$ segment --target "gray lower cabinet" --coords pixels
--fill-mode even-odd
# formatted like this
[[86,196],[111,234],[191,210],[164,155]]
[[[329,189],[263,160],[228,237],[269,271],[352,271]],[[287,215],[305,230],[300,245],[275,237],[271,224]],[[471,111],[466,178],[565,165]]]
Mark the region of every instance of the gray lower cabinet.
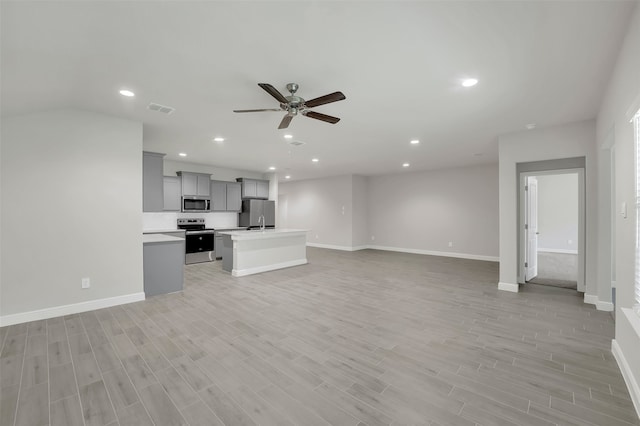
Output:
[[164,199],[163,210],[166,211],[181,211],[181,177],[165,176],[164,175],[163,180]]
[[143,212],[163,212],[163,158],[165,154],[150,152],[143,152]]
[[233,242],[230,235],[223,235],[222,243],[221,248],[222,246],[222,268],[224,271],[231,272],[233,268]]
[[145,243],[143,248],[144,292],[147,297],[162,294],[171,293],[183,290],[183,270],[185,251],[185,245],[184,240],[181,241],[160,242],[152,243]]
[[214,244],[215,250],[215,258],[217,259],[221,259],[223,254],[223,236],[221,235],[217,235],[216,233],[215,240],[215,246]]
[[241,209],[241,184],[235,182],[215,181],[211,181],[211,193],[212,211],[230,211],[239,212]]

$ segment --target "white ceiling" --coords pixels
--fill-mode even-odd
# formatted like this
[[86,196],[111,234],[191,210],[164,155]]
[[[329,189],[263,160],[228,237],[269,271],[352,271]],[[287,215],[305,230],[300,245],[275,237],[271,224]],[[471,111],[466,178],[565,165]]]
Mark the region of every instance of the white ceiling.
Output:
[[[280,177],[289,174],[295,179],[347,174],[375,175],[497,162],[497,135],[523,130],[528,122],[542,127],[594,118],[628,24],[634,1],[367,2],[363,1],[153,2],[149,1],[71,2],[1,2],[1,114],[10,115],[61,107],[77,107],[144,122],[144,149],[166,153],[169,159],[263,172],[275,165]],[[284,113],[233,114],[232,109],[277,108],[277,102],[256,85],[261,82],[270,83],[286,95],[285,83],[296,82],[301,86],[297,94],[308,100],[340,89],[348,99],[315,108],[319,112],[340,117],[342,121],[333,125],[298,115],[286,131],[276,129]],[[145,109],[150,101],[177,109],[169,116]],[[477,77],[481,82],[473,88],[462,88],[459,81],[465,77]],[[288,132],[306,145],[292,148],[282,136]],[[136,92],[136,98],[124,98],[117,93],[122,87]],[[223,143],[211,142],[215,135],[227,138]],[[422,142],[415,147],[408,142],[415,137]],[[400,167],[404,161],[412,164],[407,170]]]

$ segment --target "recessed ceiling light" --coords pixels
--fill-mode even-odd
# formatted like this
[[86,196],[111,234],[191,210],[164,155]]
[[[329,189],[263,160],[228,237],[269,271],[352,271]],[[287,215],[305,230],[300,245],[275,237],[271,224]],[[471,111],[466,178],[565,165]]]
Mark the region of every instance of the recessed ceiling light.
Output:
[[294,137],[290,134],[285,134],[284,137],[286,139],[291,139]]
[[276,170],[276,167],[271,166],[270,168],[269,166],[269,170],[274,171],[272,170]]
[[483,153],[474,153],[473,156],[478,157],[483,156]]
[[286,175],[285,178],[285,179],[289,179],[292,177],[290,175]]
[[215,137],[213,140],[216,142],[223,142],[225,139],[221,137]]
[[410,143],[415,145],[420,143],[420,141],[416,139],[412,140],[411,139]]
[[475,86],[478,82],[478,80],[474,78],[467,78],[469,79],[464,79],[461,84],[462,84],[463,87],[470,87]]
[[410,166],[410,164],[408,163],[404,163],[403,162],[402,167],[406,167],[405,168]]
[[319,162],[319,159],[318,158],[314,158],[313,157],[312,162]]
[[179,153],[179,156],[184,157],[188,156],[187,155],[186,153]]
[[528,125],[527,123],[525,127],[529,130],[535,129],[536,125],[535,123],[529,123]]
[[119,91],[120,94],[127,97],[133,97],[136,95],[133,92],[125,89],[123,89]]

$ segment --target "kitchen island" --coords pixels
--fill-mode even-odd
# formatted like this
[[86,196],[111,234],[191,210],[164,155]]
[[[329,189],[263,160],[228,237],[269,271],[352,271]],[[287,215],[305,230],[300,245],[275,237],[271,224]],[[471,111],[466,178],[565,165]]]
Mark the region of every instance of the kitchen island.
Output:
[[222,268],[234,276],[238,277],[295,266],[307,264],[306,251],[306,240],[307,230],[301,229],[266,229],[264,230],[250,230],[222,232],[218,233],[223,237]]

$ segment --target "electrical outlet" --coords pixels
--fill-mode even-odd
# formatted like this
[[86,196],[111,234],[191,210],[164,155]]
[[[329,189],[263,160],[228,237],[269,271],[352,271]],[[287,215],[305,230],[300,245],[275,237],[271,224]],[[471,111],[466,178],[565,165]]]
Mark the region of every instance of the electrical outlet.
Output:
[[90,278],[82,278],[82,281],[81,285],[82,289],[86,289],[90,288]]
[[317,235],[316,233],[315,238],[318,239],[319,237],[318,233]]
[[375,240],[375,236],[372,235],[371,237],[371,241],[374,241]]
[[453,247],[453,242],[449,241],[451,242],[448,242],[448,247]]
[[573,242],[570,238],[567,242],[570,246]]

